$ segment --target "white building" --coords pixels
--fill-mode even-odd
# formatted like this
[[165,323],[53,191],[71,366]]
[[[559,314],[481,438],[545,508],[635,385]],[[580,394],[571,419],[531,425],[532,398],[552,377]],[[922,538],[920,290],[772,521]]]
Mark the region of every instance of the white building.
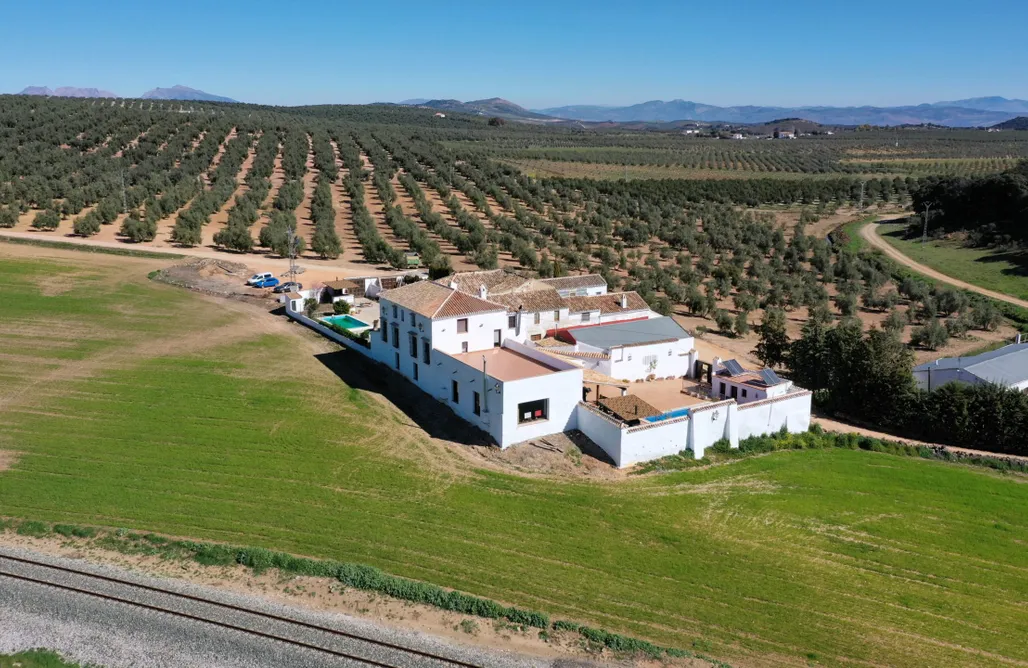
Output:
[[611,378],[628,382],[657,378],[680,378],[692,375],[697,357],[693,337],[672,318],[658,316],[651,318],[612,323],[561,331],[558,337],[570,346],[550,348],[562,356],[579,360],[584,367],[595,370]]
[[955,382],[970,384],[996,384],[1016,390],[1028,391],[1028,343],[1019,343],[1006,346],[997,350],[970,357],[942,358],[913,367],[913,376],[918,387],[925,390],[932,391],[945,384]]
[[772,369],[767,368],[757,371],[744,369],[735,359],[723,363],[719,360],[715,360],[711,385],[714,396],[724,399],[732,399],[741,404],[786,395],[793,387],[793,382],[779,378]]
[[[697,356],[693,337],[673,320],[653,313],[635,292],[606,294],[606,285],[589,276],[578,282],[541,281],[507,271],[462,273],[436,282],[420,281],[380,293],[380,322],[370,334],[370,348],[334,334],[296,312],[291,316],[346,346],[391,368],[458,417],[488,434],[500,447],[575,429],[583,431],[621,467],[690,449],[700,458],[705,448],[724,438],[736,446],[741,438],[786,429],[799,432],[809,427],[810,393],[793,387],[790,382],[770,383],[750,398],[750,380],[722,374],[715,381],[746,387],[746,395],[725,390],[726,399],[710,401],[683,395],[683,403],[697,404],[662,412],[651,407],[633,416],[618,415],[601,406],[585,402],[584,374],[594,371],[615,379],[677,378],[693,374]],[[532,340],[555,334],[557,347],[538,348]],[[635,403],[636,409],[646,403],[629,397],[620,404]]]

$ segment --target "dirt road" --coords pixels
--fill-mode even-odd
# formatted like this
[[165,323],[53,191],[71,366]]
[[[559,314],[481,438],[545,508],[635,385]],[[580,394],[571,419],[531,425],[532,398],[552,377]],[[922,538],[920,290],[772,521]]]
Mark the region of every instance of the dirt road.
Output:
[[877,224],[872,223],[861,227],[860,234],[864,240],[896,261],[924,275],[960,288],[972,291],[997,300],[1013,304],[1028,309],[1028,301],[1023,300],[1001,293],[982,288],[953,278],[915,261],[898,250],[877,234]]

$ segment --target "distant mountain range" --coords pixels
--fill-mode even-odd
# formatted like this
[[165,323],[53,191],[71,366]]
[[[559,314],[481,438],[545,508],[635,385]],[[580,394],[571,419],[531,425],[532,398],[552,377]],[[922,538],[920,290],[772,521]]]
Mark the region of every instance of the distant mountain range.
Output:
[[107,97],[111,98],[118,97],[115,93],[94,88],[63,87],[59,87],[53,90],[47,87],[30,86],[24,89],[20,94],[25,95],[55,96],[57,97],[100,98]]
[[179,85],[176,85],[170,88],[155,88],[148,91],[141,96],[144,99],[167,100],[183,100],[198,101],[227,102],[232,103],[237,101],[230,98],[207,93],[203,91]]
[[1028,130],[1028,116],[1019,116],[994,126],[996,129],[1005,130]]
[[[237,102],[233,99],[207,93],[203,91],[179,85],[168,88],[154,88],[140,95],[141,99],[188,101]],[[92,88],[60,87],[52,90],[48,87],[30,86],[18,93],[22,95],[32,95],[62,97],[100,98],[117,98],[121,96],[113,92]]]
[[983,97],[913,106],[879,107],[868,106],[850,107],[810,106],[806,107],[744,106],[721,107],[677,99],[668,102],[658,100],[622,107],[590,105],[577,105],[533,110],[535,114],[564,119],[598,122],[665,122],[686,120],[748,124],[768,122],[778,118],[797,117],[828,125],[894,125],[926,123],[961,127],[994,125],[1020,114],[1028,113],[1028,100],[1010,100],[1000,97]]

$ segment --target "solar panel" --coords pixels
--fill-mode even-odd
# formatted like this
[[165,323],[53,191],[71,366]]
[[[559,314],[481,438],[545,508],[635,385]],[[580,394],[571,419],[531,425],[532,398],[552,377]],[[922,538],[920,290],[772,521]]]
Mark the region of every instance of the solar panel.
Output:
[[731,359],[723,363],[725,367],[732,376],[738,375],[744,372],[742,367],[735,359]]
[[761,377],[768,386],[776,385],[782,382],[781,378],[770,368],[764,368],[760,373]]

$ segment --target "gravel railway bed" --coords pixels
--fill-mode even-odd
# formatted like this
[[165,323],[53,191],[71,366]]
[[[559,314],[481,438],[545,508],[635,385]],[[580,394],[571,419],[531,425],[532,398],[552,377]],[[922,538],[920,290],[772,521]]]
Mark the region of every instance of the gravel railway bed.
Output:
[[0,640],[0,651],[14,651],[40,646],[62,652],[76,659],[113,668],[119,666],[372,666],[388,668],[431,667],[491,668],[551,665],[548,661],[452,645],[421,634],[393,630],[337,614],[318,613],[274,604],[256,597],[243,596],[183,582],[157,579],[118,569],[11,548],[0,549]]

